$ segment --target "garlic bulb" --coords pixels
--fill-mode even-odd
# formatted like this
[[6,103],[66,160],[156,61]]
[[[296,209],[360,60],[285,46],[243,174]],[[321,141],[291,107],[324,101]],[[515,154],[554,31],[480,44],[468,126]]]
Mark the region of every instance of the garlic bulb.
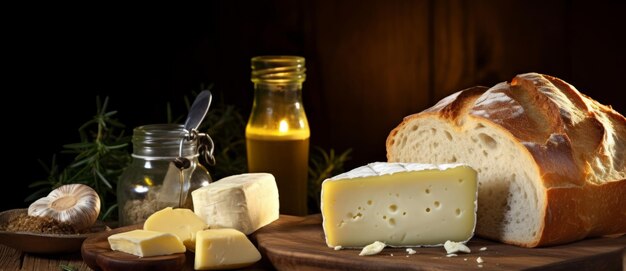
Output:
[[100,199],[96,191],[87,185],[79,184],[70,184],[61,186],[54,190],[45,197],[39,199],[31,204],[28,209],[28,215],[42,217],[50,217],[60,222],[71,224],[77,230],[82,230],[91,227],[96,221],[100,211]]

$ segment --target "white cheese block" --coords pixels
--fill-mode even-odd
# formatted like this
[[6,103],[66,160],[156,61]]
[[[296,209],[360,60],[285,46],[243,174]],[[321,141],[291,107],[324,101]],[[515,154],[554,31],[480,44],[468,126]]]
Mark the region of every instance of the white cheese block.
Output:
[[180,208],[174,209],[170,207],[165,208],[156,212],[148,217],[148,218],[144,223],[144,230],[148,230],[169,233],[176,235],[190,251],[194,251],[195,247],[195,235],[198,231],[206,229],[208,227],[206,223],[192,211],[190,209]]
[[176,253],[183,253],[187,250],[178,237],[170,233],[166,233],[144,230],[132,230],[134,231],[125,232],[112,235],[108,237],[108,241],[112,250],[119,251],[135,255],[141,257],[168,255]]
[[197,235],[194,266],[194,270],[211,270],[232,269],[241,268],[253,264],[261,259],[261,255],[257,249],[243,233],[233,229],[209,229],[211,230],[199,231]]
[[234,175],[219,180],[192,192],[192,198],[194,206],[194,212],[209,225],[210,229],[221,228],[230,228],[238,230],[247,235],[268,224],[278,219],[279,215],[279,198],[277,186],[273,175],[266,173],[248,173],[246,174]]
[[326,237],[326,242],[329,247],[362,247],[379,240],[390,246],[400,247],[417,246],[440,246],[446,241],[466,242],[472,237],[476,223],[477,193],[477,172],[465,164],[434,165],[409,163],[390,163],[376,162],[323,181],[321,200],[322,204],[323,226]]

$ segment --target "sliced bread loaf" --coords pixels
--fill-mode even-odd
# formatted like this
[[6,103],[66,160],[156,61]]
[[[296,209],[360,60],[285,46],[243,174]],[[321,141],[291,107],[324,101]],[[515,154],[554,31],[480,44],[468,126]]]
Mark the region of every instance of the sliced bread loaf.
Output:
[[533,73],[517,75],[511,82],[503,82],[491,88],[475,87],[454,93],[423,112],[409,116],[389,134],[386,144],[388,162],[446,163],[455,162],[467,163],[478,171],[479,184],[477,234],[507,243],[528,247],[545,246],[565,243],[591,236],[626,233],[626,119],[615,111],[582,94],[569,84],[555,77]]

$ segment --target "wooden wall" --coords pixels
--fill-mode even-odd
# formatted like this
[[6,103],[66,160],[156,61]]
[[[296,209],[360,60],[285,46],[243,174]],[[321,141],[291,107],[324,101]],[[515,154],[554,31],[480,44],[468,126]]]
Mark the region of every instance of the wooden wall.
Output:
[[[476,85],[491,86],[521,73],[535,71],[560,77],[595,98],[626,112],[625,101],[621,99],[620,80],[626,73],[625,3],[621,1],[541,0],[516,1],[482,0],[467,1],[459,0],[301,0],[227,1],[211,1],[204,7],[185,12],[183,17],[169,17],[173,12],[160,13],[130,14],[115,21],[83,18],[91,28],[87,31],[62,32],[76,25],[72,21],[49,30],[51,39],[63,32],[63,38],[54,42],[75,44],[62,57],[88,59],[79,61],[76,69],[86,69],[94,91],[75,90],[76,95],[87,100],[86,110],[92,109],[93,92],[112,96],[114,104],[122,113],[142,102],[142,110],[134,110],[132,115],[122,115],[129,126],[162,121],[165,100],[174,101],[201,83],[215,83],[215,89],[227,102],[239,105],[246,115],[251,105],[253,92],[250,80],[250,58],[257,55],[276,54],[292,54],[305,56],[307,60],[307,80],[304,85],[304,102],[312,128],[312,143],[327,148],[354,149],[351,167],[377,160],[385,160],[385,140],[387,135],[405,116],[425,109],[450,93]],[[80,42],[71,39],[75,35]]]
[[[17,96],[9,101],[22,101],[39,117],[34,121],[24,121],[7,107],[3,108],[8,129],[19,131],[39,131],[24,134],[23,142],[36,142],[14,152],[22,172],[27,174],[20,183],[24,192],[28,183],[45,177],[45,173],[38,169],[36,159],[48,160],[64,144],[77,140],[76,128],[93,114],[94,95],[111,96],[111,107],[119,110],[119,116],[129,127],[165,121],[165,104],[168,100],[181,109],[181,96],[203,83],[215,83],[216,98],[238,105],[246,116],[251,106],[253,93],[250,78],[250,58],[257,55],[290,54],[306,56],[307,62],[307,80],[304,86],[304,102],[312,128],[312,145],[341,150],[353,148],[353,158],[348,167],[354,167],[373,161],[385,160],[385,140],[388,133],[407,115],[421,111],[450,93],[476,85],[491,86],[521,73],[533,71],[557,76],[571,83],[587,94],[626,113],[626,104],[621,82],[626,72],[625,1],[553,0],[549,1],[451,0],[276,0],[242,1],[220,0],[184,10],[137,11],[101,10],[50,12],[44,9],[11,10],[21,21],[13,21],[3,35],[8,79],[14,86],[4,88]],[[11,193],[7,196],[20,198],[12,204],[18,206],[27,193]]]
[[534,71],[559,77],[575,85],[582,91],[606,104],[611,104],[622,112],[626,112],[626,106],[620,88],[620,79],[626,71],[624,67],[626,42],[623,36],[626,21],[621,14],[625,9],[622,3],[600,3],[588,1],[459,1],[449,0],[427,1],[309,1],[302,10],[304,21],[305,55],[313,62],[308,66],[313,70],[305,87],[316,142],[341,149],[352,147],[356,164],[385,159],[385,140],[388,132],[400,122],[404,116],[421,111],[452,92],[476,85],[491,86],[502,81],[509,80],[516,74]]

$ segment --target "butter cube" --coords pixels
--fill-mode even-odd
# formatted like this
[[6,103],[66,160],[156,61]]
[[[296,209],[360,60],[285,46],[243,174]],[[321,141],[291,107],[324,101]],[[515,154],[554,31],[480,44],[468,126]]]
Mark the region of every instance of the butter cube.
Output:
[[196,239],[195,258],[194,269],[199,270],[234,269],[244,267],[252,264],[260,260],[261,256],[259,252],[255,247],[242,232],[232,229],[212,229],[201,231],[196,234]]
[[219,180],[192,192],[192,196],[194,207],[194,212],[206,222],[211,229],[220,228],[230,228],[238,230],[247,235],[268,224],[278,219],[279,215],[279,198],[278,191],[274,176],[268,173],[250,173],[246,174],[234,175]]
[[153,231],[141,230],[132,230],[134,231],[125,232],[112,235],[107,238],[112,250],[119,251],[135,255],[141,257],[168,255],[176,253],[183,253],[187,250],[180,240],[174,234]]
[[192,211],[190,209],[180,208],[175,209],[168,207],[151,215],[144,223],[144,230],[148,230],[169,233],[176,235],[191,252],[195,249],[195,233],[208,228],[208,225]]
[[439,246],[448,240],[459,242],[468,241],[473,235],[476,222],[477,194],[477,172],[465,164],[434,165],[410,163],[384,163],[378,162],[364,166],[323,181],[321,200],[322,204],[323,226],[328,247],[362,247],[379,240],[390,246],[400,247],[413,246]]

